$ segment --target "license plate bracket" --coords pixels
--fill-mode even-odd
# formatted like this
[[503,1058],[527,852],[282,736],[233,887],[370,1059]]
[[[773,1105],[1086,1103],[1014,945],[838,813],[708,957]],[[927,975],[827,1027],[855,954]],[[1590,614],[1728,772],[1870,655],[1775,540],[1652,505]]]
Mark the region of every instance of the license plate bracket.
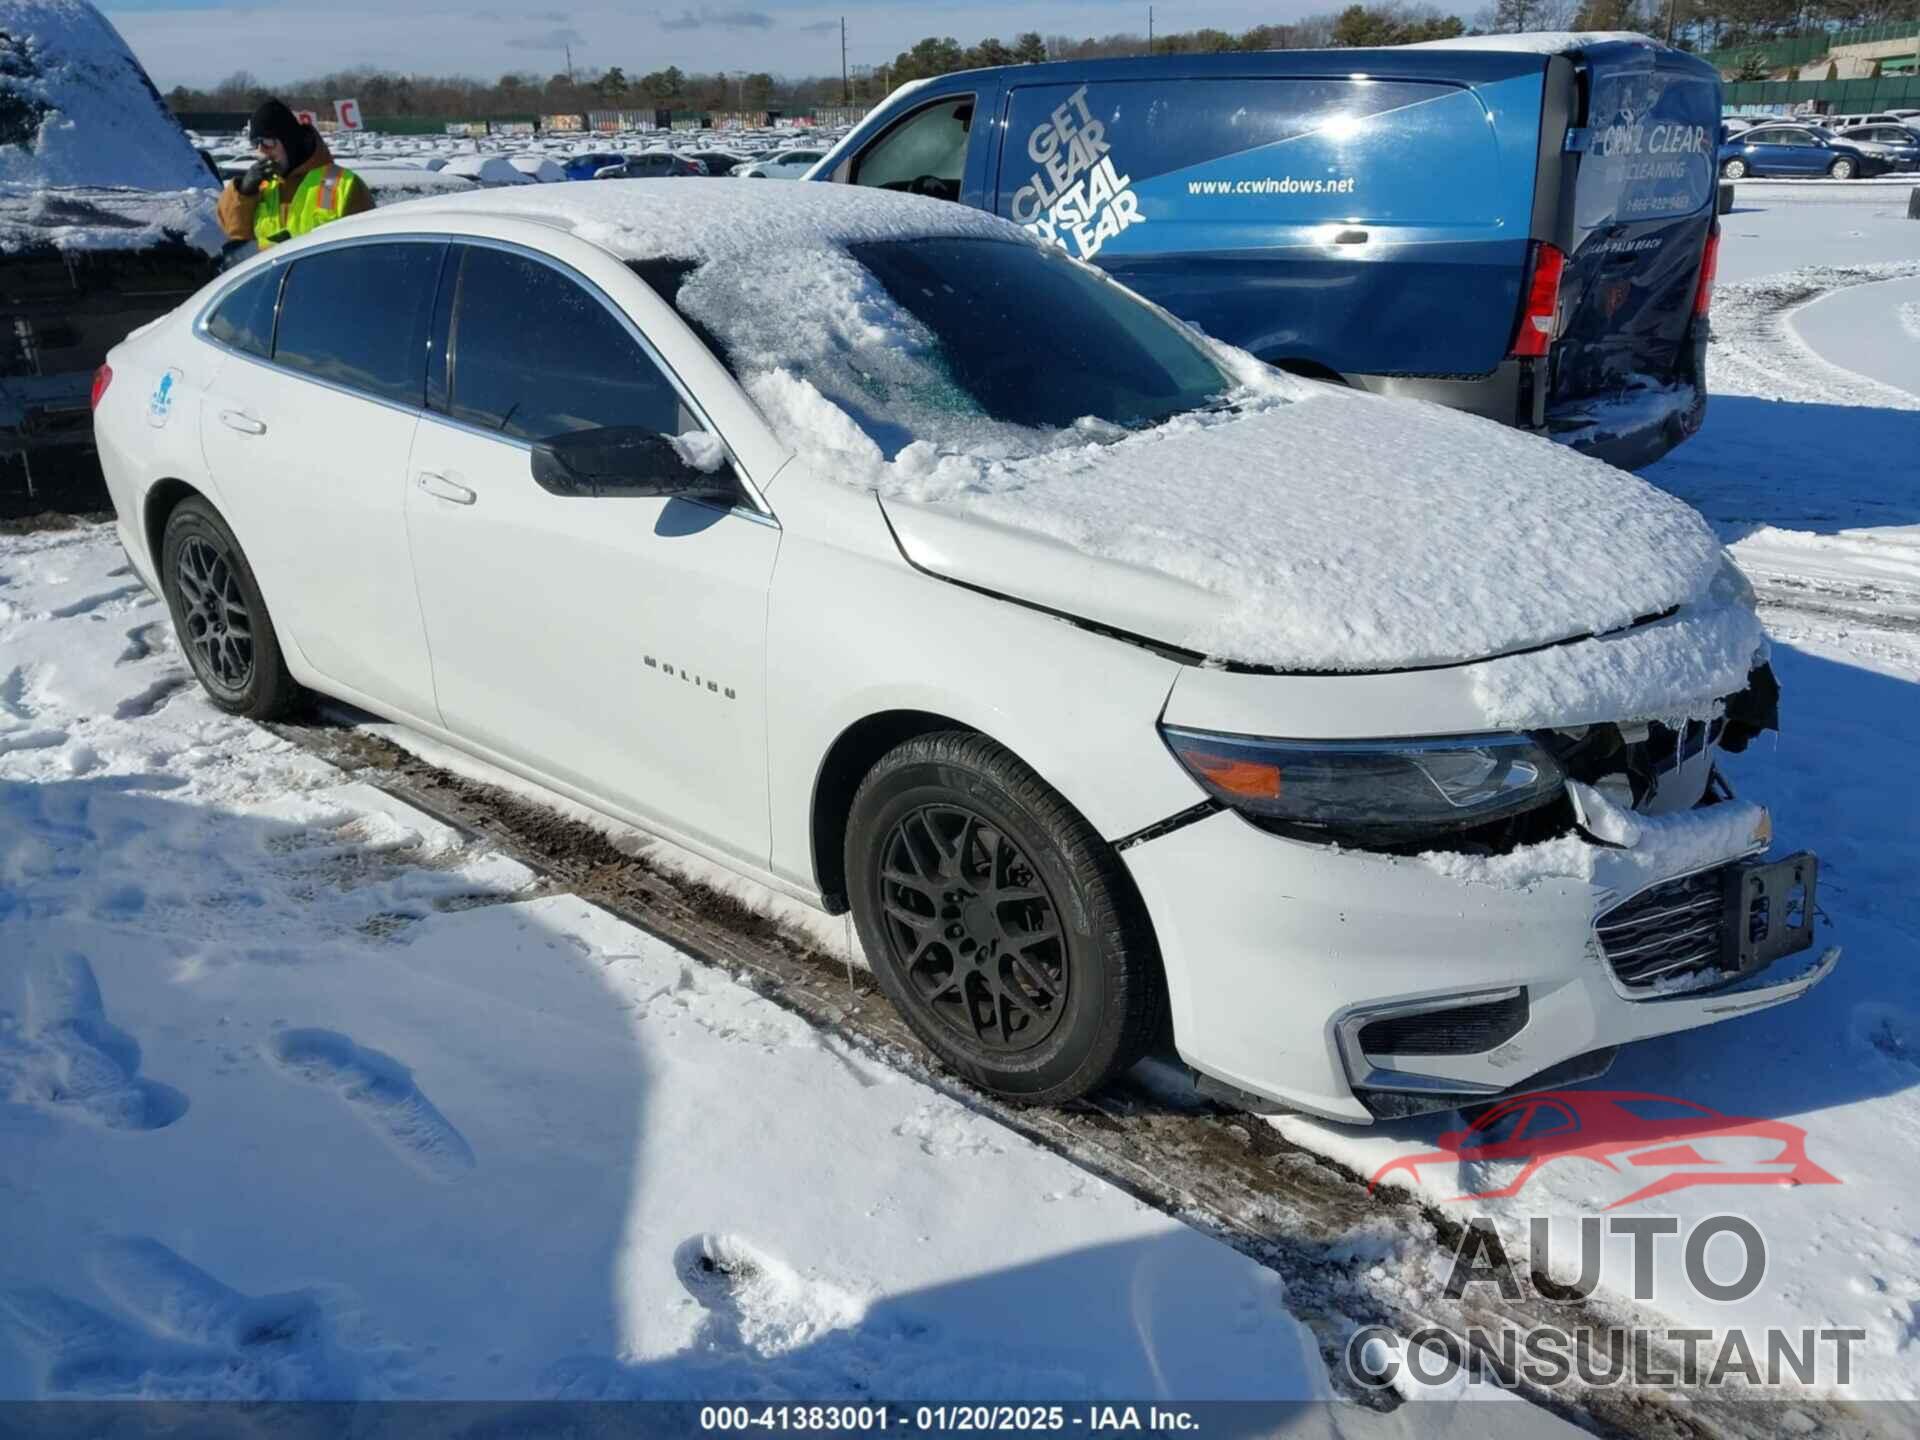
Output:
[[1813,853],[1803,851],[1772,862],[1748,862],[1729,867],[1724,891],[1723,968],[1737,974],[1746,975],[1812,946],[1819,861]]

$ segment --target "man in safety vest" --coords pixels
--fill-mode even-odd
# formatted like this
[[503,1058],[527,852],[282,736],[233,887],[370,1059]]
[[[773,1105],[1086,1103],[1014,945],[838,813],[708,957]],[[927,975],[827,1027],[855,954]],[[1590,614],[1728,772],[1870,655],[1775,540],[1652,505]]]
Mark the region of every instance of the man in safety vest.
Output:
[[335,163],[324,141],[311,126],[303,123],[280,100],[270,98],[252,116],[248,133],[261,157],[240,179],[230,182],[219,197],[218,212],[223,231],[233,240],[255,239],[260,249],[307,233],[332,220],[373,209],[373,197],[359,177]]

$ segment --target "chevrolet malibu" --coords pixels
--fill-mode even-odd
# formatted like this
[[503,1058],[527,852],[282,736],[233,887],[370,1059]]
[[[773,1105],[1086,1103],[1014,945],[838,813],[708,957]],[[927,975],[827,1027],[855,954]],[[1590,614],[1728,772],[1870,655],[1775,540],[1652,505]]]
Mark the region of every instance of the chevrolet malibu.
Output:
[[1767,812],[1735,794],[1716,761],[1774,724],[1777,694],[1749,590],[1697,514],[1624,472],[1470,416],[1287,377],[1215,342],[1006,222],[934,200],[840,187],[689,187],[650,182],[476,192],[349,220],[253,259],[114,350],[95,382],[96,430],[125,548],[169,608],[183,651],[216,706],[267,719],[320,692],[401,722],[832,913],[851,909],[866,956],[893,1003],[946,1065],[1001,1096],[1056,1103],[1106,1083],[1164,1037],[1214,1092],[1357,1123],[1550,1086],[1605,1070],[1617,1046],[1793,1000],[1832,969],[1838,950],[1772,968],[1815,945],[1815,858],[1771,859]]

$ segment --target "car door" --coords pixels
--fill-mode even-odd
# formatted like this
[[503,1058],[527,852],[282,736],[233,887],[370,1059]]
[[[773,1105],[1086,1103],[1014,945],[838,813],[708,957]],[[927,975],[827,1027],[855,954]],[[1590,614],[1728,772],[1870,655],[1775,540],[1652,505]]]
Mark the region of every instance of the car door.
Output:
[[427,333],[445,242],[425,238],[331,245],[260,269],[243,286],[252,301],[274,298],[264,335],[257,317],[249,341],[219,333],[225,301],[212,312],[202,334],[228,349],[202,408],[202,450],[231,523],[259,575],[283,635],[336,691],[411,715],[430,718],[435,711],[425,633],[415,596],[403,514],[407,460],[423,399]]
[[1785,147],[1785,166],[1792,174],[1809,175],[1824,172],[1828,159],[1825,144],[1811,131],[1797,130],[1789,133]]
[[413,448],[406,516],[445,728],[533,771],[678,833],[763,864],[768,854],[764,677],[767,592],[781,533],[766,515],[642,495],[559,493],[534,478],[531,449],[543,438],[603,427],[640,427],[671,436],[710,428],[627,317],[582,276],[532,252],[478,243],[456,246],[439,303],[446,361]]

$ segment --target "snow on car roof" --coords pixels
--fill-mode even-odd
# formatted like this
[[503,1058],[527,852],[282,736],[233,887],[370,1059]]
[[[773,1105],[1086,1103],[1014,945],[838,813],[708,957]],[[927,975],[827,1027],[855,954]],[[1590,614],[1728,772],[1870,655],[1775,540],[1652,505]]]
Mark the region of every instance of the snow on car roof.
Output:
[[214,180],[117,31],[96,9],[80,0],[4,0],[0,5],[0,146],[0,184],[45,187],[113,187],[165,191],[211,188]]
[[1441,48],[1471,50],[1490,50],[1542,54],[1563,54],[1607,43],[1627,42],[1654,45],[1661,43],[1642,33],[1619,31],[1600,31],[1584,32],[1564,31],[1468,36],[1418,42],[1400,48]]
[[852,186],[794,182],[780,187],[639,180],[614,184],[574,184],[488,191],[452,198],[444,206],[450,212],[532,220],[563,229],[626,260],[673,258],[696,260],[807,249],[838,249],[864,241],[971,235],[1036,244],[1012,223],[952,202]]

